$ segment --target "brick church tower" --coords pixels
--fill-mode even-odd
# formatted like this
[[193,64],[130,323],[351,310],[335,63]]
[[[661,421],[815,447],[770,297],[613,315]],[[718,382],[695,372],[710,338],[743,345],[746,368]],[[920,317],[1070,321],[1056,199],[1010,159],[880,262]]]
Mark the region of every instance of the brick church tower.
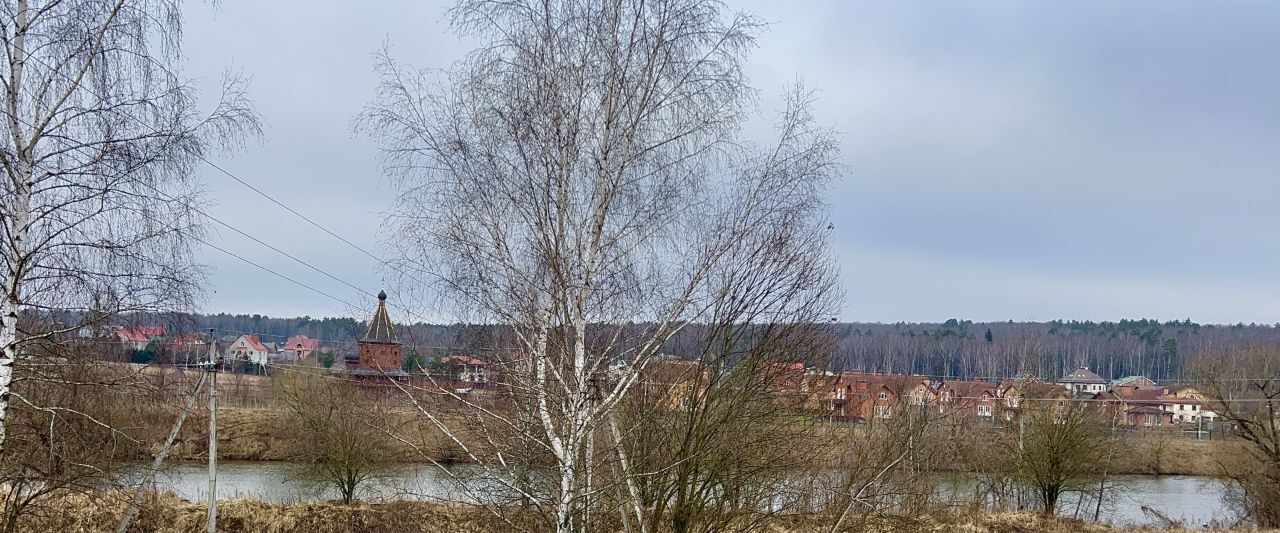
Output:
[[358,359],[353,370],[349,364],[348,370],[383,372],[397,374],[402,373],[402,343],[397,340],[392,324],[387,313],[385,303],[387,296],[384,290],[378,293],[378,306],[365,334],[358,342]]

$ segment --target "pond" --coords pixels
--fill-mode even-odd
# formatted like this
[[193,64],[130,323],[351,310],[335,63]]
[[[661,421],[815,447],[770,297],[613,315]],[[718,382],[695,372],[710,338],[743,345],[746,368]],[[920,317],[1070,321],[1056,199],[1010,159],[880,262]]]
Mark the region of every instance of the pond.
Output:
[[[1142,510],[1144,506],[1157,511],[1170,518],[1183,521],[1189,527],[1203,526],[1214,520],[1228,520],[1231,516],[1221,502],[1223,487],[1214,478],[1193,476],[1129,476],[1111,477],[1101,515],[1102,520],[1118,524],[1158,524]],[[307,475],[302,465],[282,462],[223,462],[218,465],[218,498],[252,497],[280,503],[336,498],[336,491],[318,487]],[[426,500],[469,501],[473,498],[437,468],[430,465],[405,465],[383,478],[375,480],[361,491],[360,498],[368,500],[395,498]],[[191,500],[204,500],[208,492],[207,468],[205,464],[186,463],[171,466],[156,476],[157,488],[171,490],[181,497]],[[943,493],[959,499],[969,498],[974,483],[963,475],[941,474],[938,479]],[[1068,516],[1076,511],[1078,495],[1068,494],[1059,506]],[[1087,497],[1081,505],[1080,517],[1092,517],[1092,499]],[[476,466],[458,466],[453,471],[463,476],[477,472]]]

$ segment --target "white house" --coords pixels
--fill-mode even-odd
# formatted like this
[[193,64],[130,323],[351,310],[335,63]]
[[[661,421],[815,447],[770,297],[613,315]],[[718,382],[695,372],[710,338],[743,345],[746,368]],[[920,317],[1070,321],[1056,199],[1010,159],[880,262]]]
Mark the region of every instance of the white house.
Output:
[[246,358],[250,361],[259,365],[266,364],[272,352],[269,348],[260,341],[257,335],[242,334],[233,342],[228,347],[226,351],[226,356],[230,359],[235,359]]
[[1081,367],[1061,378],[1058,383],[1065,387],[1074,394],[1079,393],[1085,393],[1094,394],[1106,391],[1110,382],[1091,371],[1086,367]]

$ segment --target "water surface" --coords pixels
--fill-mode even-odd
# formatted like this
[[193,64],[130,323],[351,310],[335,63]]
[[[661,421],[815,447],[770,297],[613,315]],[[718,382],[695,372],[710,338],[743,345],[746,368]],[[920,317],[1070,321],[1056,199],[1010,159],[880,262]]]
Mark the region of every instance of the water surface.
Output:
[[[1230,515],[1221,502],[1223,487],[1213,478],[1194,476],[1128,476],[1110,477],[1100,518],[1111,523],[1160,525],[1141,509],[1146,506],[1192,527],[1203,526],[1214,520],[1230,520]],[[308,477],[302,465],[284,462],[223,462],[218,465],[218,498],[252,497],[280,503],[338,498],[335,490],[323,488]],[[432,465],[404,465],[382,478],[373,480],[358,494],[362,500],[394,499],[470,501],[475,498],[471,491],[481,489],[479,482],[469,482],[468,490],[462,490],[450,476]],[[181,497],[190,500],[204,500],[208,493],[207,464],[184,463],[172,466],[156,476],[157,488],[171,490]],[[959,500],[972,498],[974,482],[961,475],[939,475],[938,481],[944,495]],[[1068,493],[1060,505],[1063,515],[1075,515],[1078,501],[1080,518],[1092,518],[1095,499]],[[465,478],[478,472],[476,466],[459,466],[452,469],[455,474]]]

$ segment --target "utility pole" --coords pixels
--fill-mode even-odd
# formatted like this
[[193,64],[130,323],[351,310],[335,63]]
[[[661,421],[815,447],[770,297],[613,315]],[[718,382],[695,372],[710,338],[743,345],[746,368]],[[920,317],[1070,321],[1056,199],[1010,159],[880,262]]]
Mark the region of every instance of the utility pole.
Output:
[[217,461],[216,438],[216,412],[217,384],[216,377],[218,372],[219,360],[216,351],[216,340],[212,327],[210,333],[210,345],[207,371],[211,373],[210,377],[211,385],[209,399],[209,432],[208,455],[208,478],[209,482],[208,503],[208,522],[207,529],[208,533],[216,533],[216,517],[217,513],[216,492],[216,471]]

